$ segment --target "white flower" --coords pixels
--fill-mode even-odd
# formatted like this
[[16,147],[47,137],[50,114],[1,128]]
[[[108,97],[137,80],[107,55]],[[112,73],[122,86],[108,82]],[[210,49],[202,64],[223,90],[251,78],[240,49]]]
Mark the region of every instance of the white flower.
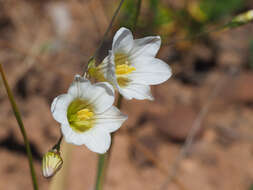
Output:
[[131,99],[133,98],[141,100],[144,99],[153,99],[152,95],[150,91],[150,85],[155,85],[164,82],[169,79],[171,75],[171,71],[170,67],[166,63],[159,59],[155,58],[161,44],[161,40],[159,36],[152,36],[146,37],[139,39],[134,40],[131,31],[125,28],[120,28],[115,35],[113,39],[112,49],[109,54],[104,60],[96,69],[97,73],[96,74],[100,81],[108,81],[127,99]]
[[110,133],[115,131],[120,128],[122,124],[128,117],[124,115],[113,105],[114,99],[114,91],[111,85],[105,82],[97,83],[93,85],[86,79],[76,74],[74,81],[68,90],[67,94],[61,95],[55,98],[51,106],[51,111],[55,120],[61,123],[61,129],[66,141],[73,144],[78,145],[85,145],[92,151],[99,153],[104,153],[109,149],[111,141]]

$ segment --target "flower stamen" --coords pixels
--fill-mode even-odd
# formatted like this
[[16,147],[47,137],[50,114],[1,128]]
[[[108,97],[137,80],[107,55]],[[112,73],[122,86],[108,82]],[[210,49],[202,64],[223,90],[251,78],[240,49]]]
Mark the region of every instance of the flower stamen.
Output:
[[77,118],[81,120],[86,120],[91,119],[94,115],[94,113],[88,109],[86,107],[85,109],[79,110],[77,113]]
[[123,87],[128,85],[130,81],[131,81],[127,75],[131,73],[136,70],[136,68],[132,66],[129,58],[126,54],[122,53],[116,53],[115,56],[114,60],[115,62],[115,72],[118,84],[119,84],[119,86]]
[[136,68],[132,66],[130,66],[126,64],[121,64],[123,65],[117,65],[116,68],[116,75],[124,75],[129,74],[134,71],[136,70]]
[[92,128],[94,121],[94,113],[91,105],[89,107],[87,101],[80,99],[75,99],[69,106],[67,115],[70,126],[74,131],[79,132],[84,132]]

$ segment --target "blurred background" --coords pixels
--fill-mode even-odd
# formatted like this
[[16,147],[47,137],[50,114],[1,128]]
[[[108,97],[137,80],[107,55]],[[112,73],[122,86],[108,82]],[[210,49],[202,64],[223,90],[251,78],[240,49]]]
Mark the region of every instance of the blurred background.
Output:
[[[122,110],[129,118],[117,133],[113,150],[105,189],[116,190],[142,189],[151,190],[157,189],[164,190],[253,190],[253,31],[253,25],[249,24],[230,30],[207,33],[204,31],[214,31],[236,15],[253,8],[253,0],[142,0],[138,22],[134,24],[138,0],[126,0],[107,40],[100,53],[100,59],[104,58],[110,48],[113,34],[122,26],[131,27],[136,24],[135,38],[140,38],[149,35],[160,35],[164,41],[158,56],[172,67],[174,75],[169,81],[151,88],[156,101],[123,101]],[[67,91],[68,87],[76,73],[81,73],[90,56],[94,53],[109,23],[113,13],[119,4],[119,0],[74,0],[64,1],[42,0],[0,0],[0,61],[3,65],[10,85],[14,92],[19,106],[32,148],[40,189],[47,190],[51,181],[41,177],[41,157],[55,144],[59,136],[59,125],[51,116],[50,105],[54,97]],[[27,190],[32,188],[28,164],[22,137],[8,101],[4,87],[0,80],[0,189],[13,190]],[[97,155],[83,146],[73,146],[66,189],[77,190],[93,188],[95,178]]]

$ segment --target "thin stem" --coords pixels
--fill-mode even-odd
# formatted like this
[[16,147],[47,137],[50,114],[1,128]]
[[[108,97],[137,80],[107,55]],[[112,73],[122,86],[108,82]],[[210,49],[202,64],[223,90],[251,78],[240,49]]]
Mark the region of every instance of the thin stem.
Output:
[[135,16],[133,25],[132,29],[134,32],[137,25],[138,21],[138,20],[140,13],[142,0],[138,0],[137,5]]
[[[114,134],[111,134],[111,146],[107,153],[103,154],[100,154],[98,158],[97,176],[96,181],[96,186],[95,190],[102,190],[103,188],[104,181],[106,177],[108,167],[110,158],[111,156],[111,151],[114,143]],[[120,109],[122,104],[123,98],[121,95],[119,95],[116,106],[117,106],[118,109]]]
[[16,103],[13,95],[9,86],[3,70],[2,65],[0,62],[0,72],[2,79],[4,83],[5,88],[8,95],[9,100],[10,102],[15,116],[24,140],[26,151],[28,159],[30,170],[31,175],[33,184],[33,188],[34,190],[38,190],[38,186],[36,178],[35,170],[34,169],[32,155],[29,143],[24,126],[22,121],[21,116]]
[[106,167],[106,162],[108,154],[107,153],[105,154],[100,154],[98,160],[97,176],[96,181],[96,186],[95,190],[102,190],[103,188],[104,181],[105,177],[105,172],[107,165]]
[[107,28],[106,32],[105,32],[101,41],[93,56],[92,55],[88,61],[88,65],[87,63],[86,66],[83,72],[82,76],[84,75],[90,62],[97,57],[98,53],[100,50],[103,44],[107,37],[109,32],[110,32],[110,28],[111,29],[114,22],[124,2],[124,0],[121,0],[117,8],[114,13],[112,18]]
[[61,135],[58,141],[53,147],[52,149],[56,149],[59,153],[61,145],[61,144],[63,137],[62,132]]
[[106,32],[105,32],[103,37],[100,43],[93,56],[92,58],[91,56],[91,60],[93,58],[97,58],[96,57],[103,44],[106,39],[109,32],[112,27],[113,24],[120,10],[120,9],[122,6],[124,2],[124,0],[121,0],[120,3],[115,12],[107,29]]

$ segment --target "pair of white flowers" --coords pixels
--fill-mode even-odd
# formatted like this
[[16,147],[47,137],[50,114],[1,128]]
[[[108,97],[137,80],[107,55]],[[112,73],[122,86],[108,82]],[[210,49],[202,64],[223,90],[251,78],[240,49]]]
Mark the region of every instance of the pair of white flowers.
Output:
[[149,85],[159,84],[170,78],[171,74],[170,68],[166,63],[155,57],[161,45],[161,40],[159,36],[152,36],[134,40],[131,31],[125,28],[122,28],[118,30],[113,39],[112,49],[109,54],[100,65],[89,70],[88,74],[99,82],[92,85],[89,80],[76,74],[74,81],[68,90],[67,94],[61,95],[55,98],[51,106],[51,111],[55,120],[61,124],[61,129],[66,141],[76,145],[86,145],[92,151],[103,154],[109,149],[111,142],[110,134],[118,129],[127,118],[127,116],[123,114],[113,105],[115,97],[114,92],[115,88],[124,98],[129,99],[135,98],[141,100],[146,99],[153,100]]

